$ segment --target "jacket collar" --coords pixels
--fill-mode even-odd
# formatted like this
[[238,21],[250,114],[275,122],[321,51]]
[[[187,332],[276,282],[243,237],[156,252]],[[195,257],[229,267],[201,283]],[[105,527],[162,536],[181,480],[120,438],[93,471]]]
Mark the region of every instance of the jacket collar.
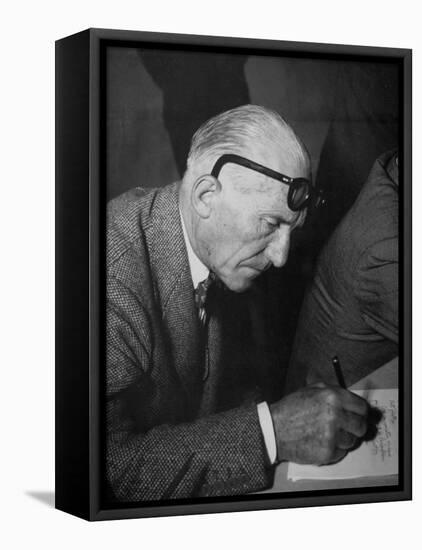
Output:
[[190,243],[188,235],[185,226],[183,218],[181,211],[180,212],[180,216],[184,239],[186,247],[193,286],[196,289],[199,283],[200,283],[209,277],[210,271],[201,261],[195,253]]

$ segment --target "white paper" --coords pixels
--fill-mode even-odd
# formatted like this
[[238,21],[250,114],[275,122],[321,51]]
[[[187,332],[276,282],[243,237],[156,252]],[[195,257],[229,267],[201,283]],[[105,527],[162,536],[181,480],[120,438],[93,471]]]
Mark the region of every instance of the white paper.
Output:
[[382,410],[383,417],[378,425],[378,434],[373,441],[365,442],[357,449],[350,452],[338,463],[331,465],[323,466],[305,465],[289,463],[287,477],[294,481],[302,479],[317,479],[322,480],[347,479],[371,476],[382,476],[398,474],[398,389],[373,389],[368,391],[354,391],[354,393],[366,398],[370,404]]

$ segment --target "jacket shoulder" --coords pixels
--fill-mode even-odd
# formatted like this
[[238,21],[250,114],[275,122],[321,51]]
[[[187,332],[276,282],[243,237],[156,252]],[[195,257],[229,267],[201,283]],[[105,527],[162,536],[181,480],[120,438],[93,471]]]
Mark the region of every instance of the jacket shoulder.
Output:
[[152,189],[134,188],[114,199],[109,202],[107,206],[107,266],[110,268],[114,264],[129,250],[143,240],[145,232],[151,223],[150,211],[158,190]]

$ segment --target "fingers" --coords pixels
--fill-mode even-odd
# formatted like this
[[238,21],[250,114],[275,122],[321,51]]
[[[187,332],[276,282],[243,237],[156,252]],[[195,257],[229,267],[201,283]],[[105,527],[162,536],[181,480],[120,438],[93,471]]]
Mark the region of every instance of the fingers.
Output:
[[270,406],[270,410],[276,435],[277,449],[279,460],[289,460],[301,463],[326,464],[338,461],[365,435],[367,428],[367,420],[368,405],[365,400],[341,388],[318,383],[292,393]]
[[317,383],[312,386],[308,386],[308,388],[320,393],[324,401],[332,408],[338,408],[366,417],[368,413],[369,407],[368,402],[363,398],[345,389],[335,386],[328,386],[322,383]]
[[349,450],[355,446],[357,441],[357,437],[354,435],[341,429],[340,429],[337,435],[337,439],[336,446],[337,444],[337,449],[344,450]]
[[347,450],[342,450],[344,449],[337,448],[333,453],[331,459],[325,464],[333,464],[340,461],[340,460],[344,458],[347,453]]
[[347,411],[343,411],[343,413],[340,417],[339,422],[340,420],[339,427],[346,432],[358,438],[361,438],[365,436],[367,429],[367,424],[366,417]]
[[368,405],[367,401],[363,398],[347,390],[339,389],[340,393],[340,396],[344,410],[366,417],[368,413]]

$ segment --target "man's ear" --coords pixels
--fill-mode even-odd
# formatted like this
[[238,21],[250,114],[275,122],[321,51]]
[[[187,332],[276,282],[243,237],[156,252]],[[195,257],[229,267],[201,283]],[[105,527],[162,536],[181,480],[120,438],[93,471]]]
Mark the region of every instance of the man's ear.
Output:
[[205,175],[198,177],[192,187],[191,198],[192,206],[200,218],[208,218],[212,210],[215,200],[221,192],[221,185],[218,179],[210,175]]

